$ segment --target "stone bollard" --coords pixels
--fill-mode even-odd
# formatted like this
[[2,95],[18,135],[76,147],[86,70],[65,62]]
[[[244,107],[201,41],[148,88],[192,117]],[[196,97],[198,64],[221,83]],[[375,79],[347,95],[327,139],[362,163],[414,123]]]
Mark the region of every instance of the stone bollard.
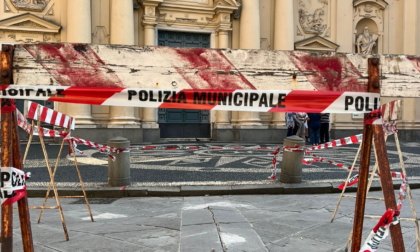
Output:
[[[304,153],[302,152],[292,152],[284,151],[282,160],[281,169],[280,182],[285,183],[301,183],[302,167],[302,160]],[[301,138],[295,135],[288,137],[284,140],[284,147],[293,147],[297,145],[300,146],[305,146],[305,141]]]
[[[117,158],[114,162],[109,156],[108,159],[108,185],[112,187],[119,186],[126,186],[131,184],[130,171],[130,152],[121,152],[117,154],[116,153],[112,154]],[[120,148],[130,148],[130,142],[128,139],[121,137],[115,137],[117,138],[110,139],[107,144],[111,147]]]

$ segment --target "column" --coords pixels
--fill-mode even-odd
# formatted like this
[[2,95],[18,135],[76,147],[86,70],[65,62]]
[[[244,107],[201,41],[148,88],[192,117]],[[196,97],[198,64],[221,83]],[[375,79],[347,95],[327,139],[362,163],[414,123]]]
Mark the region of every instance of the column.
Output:
[[[91,4],[90,0],[72,0],[67,2],[67,42],[72,43],[91,43]],[[84,105],[72,104],[68,103],[70,104],[66,104],[66,113],[71,116],[73,116],[76,120],[76,125],[90,125],[94,124],[92,120],[91,111],[91,105]]]
[[[242,9],[240,23],[240,49],[260,49],[260,21],[259,0],[248,0],[242,2]],[[242,126],[258,126],[263,125],[260,123],[259,112],[239,112],[238,120],[238,124]]]
[[[294,19],[293,12],[294,14],[293,5],[293,0],[283,0],[281,1],[277,1],[275,2],[274,39],[274,50],[294,50]],[[285,113],[273,113],[271,125],[276,128],[285,125]]]
[[404,46],[404,54],[415,55],[420,53],[416,49],[417,45],[420,41],[416,41],[418,37],[417,34],[418,18],[419,20],[417,5],[418,0],[404,0],[404,9],[403,18],[404,26],[403,24],[404,34],[403,40]]
[[[110,44],[127,45],[134,45],[134,19],[133,0],[111,0],[110,3],[111,4],[110,11]],[[110,125],[140,125],[136,122],[135,111],[135,107],[129,107],[111,106],[110,109],[111,118]]]
[[[230,125],[229,116],[229,112],[227,111],[216,111],[216,127],[223,125],[222,127],[227,127],[225,126]],[[229,36],[229,31],[227,30],[220,30],[219,28],[218,33],[218,44],[219,48],[228,48]]]
[[[144,13],[148,13],[143,22],[144,32],[144,46],[154,46],[155,44],[155,27],[157,23],[155,20],[155,6],[145,6],[145,10],[149,10]],[[159,128],[159,126],[157,122],[157,109],[155,108],[143,108],[143,128]]]
[[275,1],[275,12],[274,17],[275,15],[274,34],[274,50],[294,50],[294,21],[293,12],[294,14],[293,5],[293,0],[284,0],[280,1]]

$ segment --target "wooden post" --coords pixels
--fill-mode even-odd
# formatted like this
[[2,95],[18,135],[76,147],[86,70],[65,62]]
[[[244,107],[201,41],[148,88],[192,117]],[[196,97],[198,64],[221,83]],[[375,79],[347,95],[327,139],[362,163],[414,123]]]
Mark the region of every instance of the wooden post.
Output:
[[[378,165],[380,174],[380,178],[383,192],[386,209],[390,209],[397,210],[394,190],[391,173],[388,160],[383,130],[382,125],[373,125],[373,130],[375,146],[377,154],[379,160]],[[401,252],[405,251],[402,233],[400,224],[398,224],[390,227],[391,238],[394,252]],[[379,87],[378,90],[379,93]]]
[[[2,162],[2,167],[14,167],[23,170],[23,166],[21,161],[20,148],[20,143],[18,133],[17,119],[16,112],[12,109],[15,105],[14,101],[2,99],[2,118],[1,122],[2,142],[1,150],[2,154],[1,160]],[[25,252],[34,252],[30,219],[27,197],[26,196],[18,201],[19,215],[22,236],[23,248]],[[1,226],[2,230],[1,236],[2,240],[1,251],[13,251],[13,205],[2,205],[2,222]],[[13,84],[13,79],[12,72],[14,47],[9,45],[3,45],[1,53],[1,65],[0,84],[7,85]],[[9,107],[7,111],[4,108]]]
[[[2,137],[1,144],[1,167],[13,167],[12,159],[13,161],[12,146],[12,127],[11,122],[12,118],[11,113],[7,113],[6,109],[10,109],[12,100],[6,99],[1,99],[1,133]],[[1,251],[13,252],[13,205],[1,205]],[[3,44],[1,54],[1,64],[0,83],[3,85],[7,85],[11,84],[13,80],[12,75],[13,46]]]
[[[369,171],[370,159],[372,144],[372,135],[373,137],[372,125],[364,124],[362,146],[361,160],[360,165],[359,178],[355,208],[354,222],[352,239],[352,243],[351,252],[359,252],[361,245],[363,229],[364,214],[368,180]],[[379,90],[379,58],[368,58],[368,71],[369,75],[368,86],[368,92],[374,92],[375,90],[374,86],[378,85],[377,86],[376,90]],[[365,114],[365,119],[367,118],[368,114]]]
[[[23,251],[28,252],[33,252],[34,250],[32,235],[31,227],[29,210],[27,196],[26,196],[18,201],[18,207],[20,223],[21,231],[23,246]],[[12,136],[13,158],[13,167],[18,169],[23,170],[23,165],[21,157],[21,149],[18,130],[16,111],[12,112]]]

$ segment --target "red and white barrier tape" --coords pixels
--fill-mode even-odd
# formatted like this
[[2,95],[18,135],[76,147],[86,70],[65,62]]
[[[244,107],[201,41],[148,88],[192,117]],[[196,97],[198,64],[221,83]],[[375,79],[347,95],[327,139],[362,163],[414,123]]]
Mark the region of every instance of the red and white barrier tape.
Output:
[[380,95],[372,93],[354,92],[324,91],[276,90],[210,89],[182,89],[172,90],[156,89],[88,87],[66,86],[40,86],[10,85],[1,90],[0,94],[2,98],[37,100],[44,100],[71,103],[99,105],[164,108],[240,111],[271,112],[297,112],[320,113],[367,113],[380,107]]
[[383,125],[383,130],[386,136],[387,135],[392,135],[398,132],[397,128],[397,124],[395,123],[385,123],[381,124]]
[[378,222],[369,235],[360,250],[360,252],[376,252],[380,244],[389,234],[389,230],[390,226],[394,225],[398,225],[400,223],[399,212],[396,211],[391,209],[388,209]]
[[398,196],[397,206],[397,210],[389,209],[387,211],[381,218],[377,224],[370,233],[360,251],[361,252],[376,252],[381,242],[388,236],[389,232],[389,227],[393,225],[397,225],[401,222],[399,217],[402,206],[407,194],[407,190],[408,182],[406,177],[402,173],[396,172],[391,172],[393,178],[398,178],[402,179],[402,182]]
[[273,152],[268,155],[274,156],[273,157],[273,168],[271,176],[269,176],[270,179],[275,180],[276,176],[277,160],[277,155],[279,154],[280,150],[280,148],[277,148],[276,151]]
[[61,113],[33,102],[29,101],[28,102],[28,117],[29,119],[38,120],[38,105],[40,109],[40,120],[43,122],[53,125],[65,128],[69,128],[69,123],[71,129],[75,129],[75,119],[72,117]]
[[10,205],[14,203],[25,196],[26,196],[26,180],[31,177],[31,173],[29,172],[25,174],[22,170],[12,167],[1,167],[1,204]]

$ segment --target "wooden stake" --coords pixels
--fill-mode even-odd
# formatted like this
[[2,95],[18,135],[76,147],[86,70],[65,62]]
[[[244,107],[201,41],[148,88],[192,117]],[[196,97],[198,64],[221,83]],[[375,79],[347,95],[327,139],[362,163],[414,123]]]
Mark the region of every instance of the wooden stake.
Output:
[[[46,194],[41,210],[38,221],[38,225],[40,223],[43,213],[47,200],[49,197],[50,190],[52,183],[51,181],[50,181]],[[52,176],[54,177],[57,170],[58,165],[61,154],[65,140],[63,138],[62,144],[61,144],[57,159],[55,165]],[[66,132],[66,130],[63,131]],[[53,198],[55,198],[54,196]]]
[[[417,252],[420,252],[420,242],[419,225],[417,216],[413,201],[413,198],[412,198],[410,186],[408,184],[407,188],[407,192],[409,199],[411,207],[413,214],[416,230],[416,242]],[[395,133],[394,136],[400,161],[402,169],[402,171],[405,177],[407,176],[405,167],[402,154],[400,147],[399,140],[397,133]]]
[[356,155],[350,171],[349,172],[347,179],[346,179],[344,187],[340,196],[337,204],[332,217],[331,222],[332,223],[335,217],[338,210],[338,208],[344,195],[345,191],[347,187],[348,182],[352,174],[354,167],[359,155],[362,145],[363,144],[360,144]]
[[45,146],[42,134],[40,131],[41,127],[40,126],[40,108],[38,104],[37,113],[38,111],[37,120],[37,124],[39,132],[39,136],[40,140],[47,166],[51,182],[55,196],[55,197],[59,211],[63,227],[66,239],[66,241],[70,241],[68,235],[65,221],[57,191],[54,180],[54,177],[51,170],[48,157]]
[[[352,243],[351,252],[359,252],[361,245],[363,229],[364,214],[366,197],[367,192],[368,172],[369,174],[370,157],[372,145],[372,135],[373,137],[372,125],[364,124],[361,160],[360,165],[359,178],[355,208],[354,222],[353,229],[352,239]],[[368,58],[368,70],[369,74],[368,87],[368,92],[379,91],[379,58]],[[367,118],[368,114],[365,114],[365,121]]]
[[86,203],[91,219],[92,222],[94,222],[94,220],[91,211],[89,203],[87,197],[84,187],[81,175],[79,170],[77,161],[76,156],[76,152],[75,154],[73,143],[71,139],[69,141],[74,158],[74,160],[77,171],[81,185],[81,186],[84,196]]
[[34,124],[34,120],[32,120],[31,127],[31,134],[29,136],[28,142],[26,147],[22,163],[24,164],[29,150],[30,144],[31,146],[31,141],[33,136],[34,126],[35,128]]
[[[23,250],[26,252],[33,252],[34,250],[32,234],[28,202],[27,195],[18,201],[18,207],[21,231],[23,246]],[[23,164],[21,161],[21,149],[19,136],[18,131],[17,119],[16,110],[12,114],[12,143],[13,151],[13,167],[18,169],[23,170]]]

